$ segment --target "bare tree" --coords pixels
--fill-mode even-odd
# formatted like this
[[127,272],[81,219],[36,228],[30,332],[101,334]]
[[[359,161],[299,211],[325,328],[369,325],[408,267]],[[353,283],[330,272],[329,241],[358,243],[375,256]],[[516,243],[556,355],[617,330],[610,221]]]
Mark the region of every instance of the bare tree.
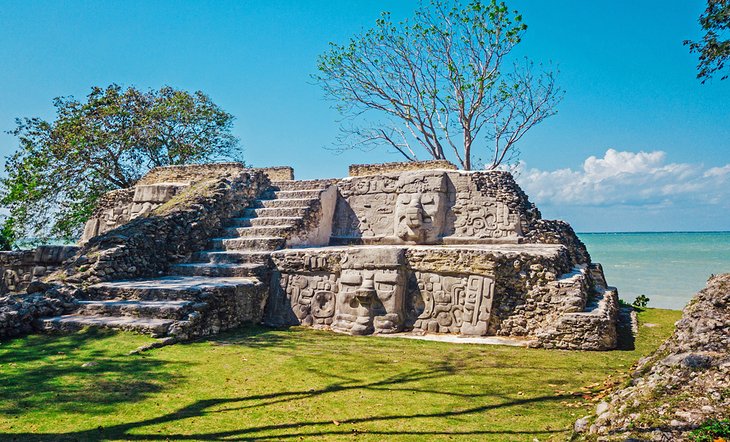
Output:
[[419,151],[434,159],[455,158],[466,171],[480,166],[477,151],[486,150],[484,165],[492,169],[513,158],[517,152],[515,145],[530,128],[556,113],[555,108],[564,93],[555,83],[555,72],[538,70],[528,59],[515,60],[509,56],[527,28],[517,11],[510,11],[504,3],[472,1],[466,6],[455,0],[432,0],[415,11],[412,19],[395,24],[387,11],[377,21],[375,27],[352,39],[345,45],[330,43],[330,50],[320,56],[315,80],[323,87],[326,97],[336,102],[335,107],[344,117],[338,145],[340,149],[358,148],[367,150],[387,145],[411,161],[417,161]]

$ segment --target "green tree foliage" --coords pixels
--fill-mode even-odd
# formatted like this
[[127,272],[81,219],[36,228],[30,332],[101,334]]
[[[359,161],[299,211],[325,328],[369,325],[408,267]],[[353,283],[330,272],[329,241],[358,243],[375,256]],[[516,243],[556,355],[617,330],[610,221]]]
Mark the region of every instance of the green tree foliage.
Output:
[[528,59],[517,59],[509,54],[520,41],[526,28],[521,16],[501,2],[475,0],[465,5],[455,0],[432,0],[417,10],[412,18],[395,24],[388,13],[384,13],[373,28],[344,45],[331,43],[329,50],[318,58],[318,74],[312,76],[322,87],[327,98],[336,102],[335,108],[344,116],[341,135],[338,140],[339,149],[359,148],[365,150],[385,146],[395,150],[411,161],[417,160],[419,151],[434,159],[454,158],[467,170],[484,165],[492,169],[517,156],[515,145],[529,129],[555,113],[555,107],[564,94],[556,84],[554,72],[538,70]]
[[634,306],[642,308],[648,307],[647,306],[650,301],[650,298],[646,297],[646,296],[642,294],[635,298],[635,299],[633,303]]
[[[697,78],[704,83],[716,73],[723,71],[725,64],[730,58],[730,0],[708,0],[706,11],[699,17],[699,22],[705,34],[701,41],[685,41],[684,44],[689,46],[690,52],[699,54],[699,60]],[[730,73],[725,72],[721,74],[721,80],[727,79]]]
[[19,149],[5,161],[6,177],[0,179],[0,203],[11,212],[4,225],[4,234],[12,239],[53,237],[70,239],[78,236],[85,221],[89,218],[99,197],[108,191],[132,186],[148,170],[157,166],[197,163],[223,159],[240,160],[242,155],[237,140],[231,133],[233,116],[225,112],[201,92],[190,93],[168,87],[144,92],[132,87],[126,88],[113,84],[105,88],[93,87],[85,102],[69,97],[56,98],[53,103],[56,110],[56,118],[52,123],[39,118],[16,119],[16,128],[9,132],[19,139]]

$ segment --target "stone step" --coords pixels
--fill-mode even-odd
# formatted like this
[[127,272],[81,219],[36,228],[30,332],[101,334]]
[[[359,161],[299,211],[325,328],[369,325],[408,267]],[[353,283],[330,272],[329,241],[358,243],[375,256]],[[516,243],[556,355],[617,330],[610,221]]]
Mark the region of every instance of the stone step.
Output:
[[243,210],[242,217],[254,218],[257,217],[303,217],[309,208],[307,207],[287,207],[285,208],[248,208]]
[[115,317],[117,316],[85,315],[64,315],[40,320],[42,330],[49,332],[69,332],[78,330],[85,327],[110,328],[130,331],[134,331],[139,333],[150,334],[154,337],[160,337],[166,335],[170,326],[176,321],[172,319],[140,318],[129,316]]
[[309,207],[319,199],[315,198],[287,198],[285,199],[262,199],[254,201],[254,208],[277,208],[300,207]]
[[194,260],[208,262],[214,264],[242,264],[246,263],[257,264],[268,266],[270,252],[266,251],[223,251],[214,250],[198,252],[194,256]]
[[232,218],[226,221],[226,225],[233,227],[249,227],[270,226],[289,227],[294,225],[302,217],[295,216],[293,217],[250,217]]
[[225,237],[282,237],[286,235],[288,230],[294,226],[292,225],[286,225],[282,226],[267,226],[245,227],[232,227],[226,228],[223,230]]
[[180,300],[203,301],[212,292],[234,292],[240,289],[260,284],[260,279],[252,277],[215,277],[193,276],[169,276],[153,279],[112,281],[100,283],[89,286],[86,291],[89,300],[116,300],[120,299],[129,300]]
[[241,237],[237,238],[218,238],[212,239],[212,248],[219,250],[247,250],[258,251],[277,250],[283,248],[286,242],[285,238],[279,237]]
[[164,319],[184,319],[191,311],[195,305],[193,301],[177,300],[155,301],[123,300],[96,300],[92,301],[79,301],[79,308],[74,315],[95,316],[125,316]]
[[300,190],[274,191],[272,197],[272,198],[277,199],[318,199],[320,194],[323,189],[304,189]]
[[271,187],[284,191],[295,190],[320,190],[325,188],[336,180],[330,180],[301,180],[279,181],[275,181],[271,183]]
[[263,276],[267,269],[267,265],[260,263],[204,263],[191,263],[179,264],[171,266],[170,270],[172,274],[184,276],[232,277]]

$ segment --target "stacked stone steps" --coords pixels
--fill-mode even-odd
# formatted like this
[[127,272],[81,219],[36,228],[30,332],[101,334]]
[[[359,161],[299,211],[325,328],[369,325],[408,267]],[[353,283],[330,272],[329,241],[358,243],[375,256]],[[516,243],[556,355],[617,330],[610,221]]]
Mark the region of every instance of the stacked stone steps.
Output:
[[192,263],[179,264],[171,266],[171,272],[176,275],[187,276],[227,277],[258,277],[263,276],[266,271],[266,265],[262,263],[225,263],[203,262],[196,262]]
[[272,198],[276,199],[299,200],[314,199],[318,198],[319,194],[325,187],[316,187],[318,188],[306,189],[284,190],[274,190]]
[[240,286],[254,284],[258,279],[251,277],[233,277],[168,276],[164,277],[142,280],[129,280],[105,282],[89,286],[86,291],[90,299],[97,300],[117,300],[162,301],[197,301],[205,297],[205,293],[213,289],[230,291]]
[[167,334],[168,329],[176,322],[172,319],[145,318],[130,316],[123,316],[79,315],[72,314],[49,318],[42,320],[42,330],[46,332],[70,332],[79,330],[85,327],[118,329],[119,330],[132,331],[144,334],[148,334],[154,337],[161,337]]
[[195,255],[196,260],[206,262],[218,264],[255,264],[263,266],[267,266],[270,253],[265,251],[250,251],[246,252],[242,251],[205,251],[199,252]]
[[289,230],[294,226],[292,225],[285,224],[278,226],[233,227],[224,228],[224,234],[228,237],[284,237]]
[[284,247],[286,239],[282,237],[272,236],[269,237],[245,236],[244,237],[230,238],[216,238],[212,239],[211,244],[212,248],[216,250],[225,250],[229,251],[238,250],[267,251],[271,251],[278,250]]
[[318,180],[300,180],[278,181],[271,182],[271,186],[277,193],[298,191],[307,192],[318,192],[324,189],[329,185],[338,180],[328,179]]
[[121,299],[119,300],[101,300],[79,301],[79,308],[74,314],[78,316],[106,316],[169,319],[177,320],[183,319],[186,314],[190,312],[194,305],[194,302],[185,300],[142,301]]
[[262,284],[256,277],[194,277],[172,276],[145,280],[134,280],[107,282],[93,285],[86,290],[87,300],[79,302],[79,308],[72,314],[43,319],[40,328],[50,332],[61,332],[72,331],[87,327],[111,328],[138,332],[158,337],[168,335],[176,325],[187,323],[194,317],[202,317],[210,308],[207,301],[215,296],[233,297],[238,290]]
[[235,275],[239,269],[223,267],[217,270],[216,265],[250,262],[240,254],[226,255],[226,252],[258,253],[275,251],[286,247],[286,236],[307,214],[318,200],[320,192],[330,183],[311,179],[310,181],[286,181],[276,182],[247,208],[241,212],[241,216],[226,220],[222,238],[212,238],[209,251],[196,254],[195,259],[205,265],[174,266],[173,270],[176,274],[225,275]]
[[262,217],[273,218],[285,217],[289,218],[298,217],[303,217],[310,208],[307,206],[296,206],[292,207],[285,207],[263,208],[248,208],[243,211],[243,218],[257,218]]
[[229,227],[263,227],[267,226],[278,227],[291,227],[302,217],[294,216],[291,217],[248,217],[232,218],[227,221],[226,225]]
[[254,208],[307,208],[311,206],[311,204],[318,200],[316,194],[311,198],[287,198],[289,197],[282,198],[281,193],[277,191],[275,198],[271,199],[259,199],[254,202]]

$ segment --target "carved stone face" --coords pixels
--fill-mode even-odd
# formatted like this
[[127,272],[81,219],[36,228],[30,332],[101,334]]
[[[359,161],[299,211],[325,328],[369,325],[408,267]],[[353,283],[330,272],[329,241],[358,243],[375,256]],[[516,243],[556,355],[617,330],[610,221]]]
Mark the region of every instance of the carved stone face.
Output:
[[401,330],[403,323],[403,300],[405,279],[399,270],[376,269],[378,270],[343,270],[339,282],[339,290],[337,296],[335,320],[332,329],[356,335],[361,335],[373,333],[391,333]]
[[343,271],[340,277],[338,294],[337,298],[335,319],[333,325],[333,329],[343,332],[347,332],[356,335],[363,335],[372,333],[373,329],[372,322],[372,318],[370,306],[374,300],[375,294],[372,278],[364,278],[360,272],[356,271]]
[[395,211],[395,236],[406,242],[412,242],[418,244],[436,243],[444,227],[445,199],[441,193],[434,192],[432,193],[406,193],[398,195]]

